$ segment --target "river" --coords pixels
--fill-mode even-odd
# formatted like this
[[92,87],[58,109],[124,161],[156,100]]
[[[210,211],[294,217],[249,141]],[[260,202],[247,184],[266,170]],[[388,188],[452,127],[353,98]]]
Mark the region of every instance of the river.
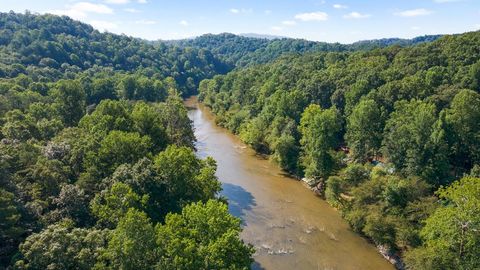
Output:
[[395,269],[377,251],[371,243],[352,231],[337,211],[315,195],[300,182],[287,176],[273,163],[260,157],[251,149],[228,131],[215,125],[214,117],[207,108],[197,102],[196,97],[190,97],[185,103],[189,110],[189,117],[193,122],[195,132],[197,155],[203,158],[211,155],[218,163],[217,175],[223,186],[222,195],[228,198],[230,212],[241,219],[243,226],[242,238],[256,248],[254,269],[344,269],[348,270],[375,269]]

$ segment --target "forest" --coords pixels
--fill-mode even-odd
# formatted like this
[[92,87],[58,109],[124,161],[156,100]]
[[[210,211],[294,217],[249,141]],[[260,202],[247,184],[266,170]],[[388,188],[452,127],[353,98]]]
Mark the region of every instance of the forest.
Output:
[[403,46],[407,46],[437,40],[442,35],[430,35],[422,36],[411,39],[401,39],[397,38],[359,41],[351,44],[330,43],[310,41],[302,39],[282,38],[275,38],[271,39],[261,38],[254,38],[228,33],[216,34],[206,34],[193,39],[189,39],[172,41],[168,41],[167,44],[177,45],[181,47],[191,47],[199,49],[207,49],[230,66],[240,68],[271,62],[280,56],[286,54],[300,54],[318,52],[341,52],[365,50],[370,50],[394,45]]
[[478,206],[480,202],[480,120],[480,31],[466,34],[442,37],[432,42],[403,47],[398,45],[364,51],[319,52],[300,55],[284,55],[271,63],[239,70],[202,81],[199,88],[201,101],[213,110],[218,124],[229,129],[258,152],[267,155],[285,170],[309,183],[315,191],[340,211],[351,227],[391,253],[403,257],[408,269],[476,269],[480,267],[478,256],[480,249],[480,210]]
[[253,248],[240,239],[240,220],[229,214],[226,203],[218,196],[221,186],[215,174],[217,164],[212,158],[200,159],[195,155],[193,130],[181,97],[193,92],[201,79],[226,71],[226,66],[205,50],[170,47],[163,44],[153,45],[141,40],[96,31],[90,26],[62,16],[2,13],[0,17],[0,126],[0,269],[248,269],[252,262]]
[[211,158],[201,159],[195,155],[193,126],[181,99],[194,94],[216,114],[216,122],[234,133],[259,153],[266,155],[288,173],[309,183],[315,192],[340,211],[353,230],[402,259],[407,269],[480,269],[480,125],[480,32],[440,36],[425,36],[410,40],[390,39],[363,41],[348,45],[283,38],[270,40],[229,34],[209,35],[178,41],[150,41],[96,30],[91,26],[65,16],[10,13],[0,13],[0,203],[0,269],[251,269],[255,249],[241,239],[241,220],[229,213],[225,199],[219,196],[221,184],[216,176],[217,162]]

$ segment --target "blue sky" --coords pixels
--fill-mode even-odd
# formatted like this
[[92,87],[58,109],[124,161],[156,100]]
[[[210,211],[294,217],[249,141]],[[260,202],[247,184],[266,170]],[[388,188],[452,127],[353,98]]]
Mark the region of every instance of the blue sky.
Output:
[[420,35],[458,33],[480,29],[480,0],[266,0],[225,0],[221,1],[209,0],[67,0],[63,1],[53,0],[0,0],[0,11],[10,11],[23,12],[28,9],[32,12],[45,13],[64,14],[92,25],[99,30],[125,34],[152,40],[159,39],[174,39],[197,36],[206,33],[256,33],[285,36],[320,41],[349,43],[359,40],[389,37],[411,38]]

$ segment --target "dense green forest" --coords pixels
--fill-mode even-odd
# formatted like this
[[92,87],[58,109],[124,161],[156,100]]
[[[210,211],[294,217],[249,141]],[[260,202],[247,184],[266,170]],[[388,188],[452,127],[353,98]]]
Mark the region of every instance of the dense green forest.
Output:
[[403,256],[408,267],[414,269],[480,269],[478,257],[480,250],[480,166],[480,31],[460,35],[444,36],[433,42],[407,47],[393,46],[365,51],[308,53],[304,55],[284,55],[272,63],[239,70],[202,81],[199,88],[201,101],[212,109],[217,116],[216,121],[236,134],[257,151],[268,155],[285,170],[303,178],[331,204],[339,209],[355,231],[363,234],[391,253]]
[[412,39],[401,39],[397,38],[359,41],[348,45],[337,43],[331,43],[310,41],[301,39],[283,38],[276,38],[272,39],[247,37],[228,33],[217,34],[219,35],[208,34],[192,39],[173,41],[167,43],[185,47],[191,47],[199,49],[207,49],[233,67],[243,67],[268,63],[282,55],[287,54],[300,54],[310,52],[340,52],[345,51],[368,50],[394,45],[405,46],[415,45],[415,44],[434,41],[440,37],[440,35],[435,35],[419,37]]
[[410,40],[388,39],[357,42],[349,45],[292,39],[261,39],[228,34],[206,35],[191,40],[151,42],[126,36],[99,32],[88,25],[63,16],[11,13],[0,13],[0,235],[0,268],[29,269],[249,269],[252,263],[253,248],[240,239],[240,220],[230,215],[226,205],[219,196],[221,186],[216,176],[216,163],[212,158],[200,159],[195,155],[193,130],[181,98],[200,91],[199,99],[217,115],[217,122],[239,136],[257,151],[268,155],[286,171],[309,182],[313,189],[341,212],[352,228],[393,254],[401,256],[410,269],[479,269],[480,237],[480,123],[480,32],[449,36],[425,36]]
[[248,269],[252,262],[253,248],[240,240],[240,220],[230,215],[224,202],[217,196],[222,187],[215,175],[216,163],[212,158],[200,159],[195,156],[193,131],[180,95],[193,92],[199,80],[225,71],[227,67],[206,50],[182,49],[107,33],[101,34],[90,26],[62,16],[2,13],[0,17],[0,214],[0,268],[29,269]]
[[110,68],[117,71],[127,71],[136,72],[146,76],[161,79],[172,77],[175,81],[181,93],[187,95],[195,92],[200,80],[221,73],[227,72],[230,68],[208,51],[203,49],[187,48],[181,48],[177,46],[168,46],[164,43],[153,43],[126,36],[99,32],[89,25],[71,19],[65,16],[44,15],[40,16],[28,13],[21,15],[12,13],[0,13],[0,76],[10,78],[16,77],[20,74],[24,74],[37,81],[69,78],[75,73],[94,68]]

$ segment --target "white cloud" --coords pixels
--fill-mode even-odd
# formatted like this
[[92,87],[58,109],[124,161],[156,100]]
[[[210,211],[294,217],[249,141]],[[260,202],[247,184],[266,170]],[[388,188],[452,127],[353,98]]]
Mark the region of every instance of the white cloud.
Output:
[[110,4],[126,4],[130,2],[130,0],[106,0],[103,2]]
[[141,11],[137,9],[133,8],[125,8],[124,11],[131,13],[140,13]]
[[303,21],[324,21],[328,20],[328,15],[327,13],[318,11],[319,12],[303,13],[295,15],[295,19],[297,19]]
[[246,8],[239,9],[235,8],[231,8],[229,11],[234,14],[238,14],[242,13],[244,14],[251,13],[254,11],[251,9],[244,9]]
[[422,29],[418,26],[412,26],[411,29],[414,30],[419,30]]
[[147,0],[137,0],[138,3],[142,4],[146,4],[147,2]]
[[189,24],[186,20],[182,20],[178,23],[183,26],[188,26]]
[[274,32],[275,31],[279,32],[283,30],[283,28],[279,26],[274,26],[271,28]]
[[113,10],[107,6],[102,4],[95,4],[87,2],[81,2],[74,4],[72,7],[72,9],[77,10],[83,12],[89,12],[101,14],[112,14],[113,12]]
[[95,4],[87,2],[78,2],[73,5],[69,6],[64,10],[51,10],[46,12],[57,15],[65,15],[75,19],[83,19],[88,17],[88,13],[107,14],[113,14],[113,10],[107,6],[102,4]]
[[134,22],[137,24],[148,25],[152,25],[157,24],[157,21],[151,20],[141,19],[143,20],[138,20]]
[[343,17],[347,19],[363,19],[371,17],[371,15],[369,14],[362,14],[358,12],[352,12],[350,13],[343,16]]
[[433,13],[433,11],[422,8],[418,8],[420,9],[415,9],[402,11],[400,12],[394,13],[394,15],[404,17],[409,17],[424,16],[429,15]]
[[89,22],[93,27],[101,31],[110,31],[115,29],[119,27],[118,26],[116,23],[105,21],[94,20]]
[[285,25],[291,26],[296,25],[296,21],[290,20],[285,20],[287,21],[283,21],[282,24]]
[[267,15],[269,15],[273,12],[270,10],[265,10],[264,13]]
[[336,9],[347,9],[348,7],[348,6],[340,4],[335,4],[332,6]]
[[79,11],[68,9],[70,10],[49,10],[45,13],[48,13],[61,16],[64,15],[78,20],[87,17],[86,13],[82,12],[77,12]]

